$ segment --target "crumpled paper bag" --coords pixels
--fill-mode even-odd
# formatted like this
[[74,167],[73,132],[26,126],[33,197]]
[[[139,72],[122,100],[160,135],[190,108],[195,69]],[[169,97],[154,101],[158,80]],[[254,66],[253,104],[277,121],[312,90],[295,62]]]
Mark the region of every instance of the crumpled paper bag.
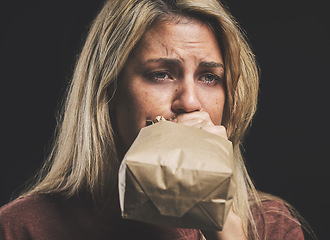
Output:
[[232,170],[233,152],[231,142],[224,138],[197,128],[167,121],[161,121],[153,125],[143,128],[122,161],[119,172],[119,194],[122,217],[151,223],[162,224],[184,228],[204,229],[221,231],[233,201],[235,189]]

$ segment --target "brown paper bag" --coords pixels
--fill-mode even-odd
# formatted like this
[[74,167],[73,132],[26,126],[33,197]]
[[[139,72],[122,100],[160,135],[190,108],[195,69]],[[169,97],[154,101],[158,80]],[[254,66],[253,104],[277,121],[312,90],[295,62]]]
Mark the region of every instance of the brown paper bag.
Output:
[[232,167],[233,155],[231,142],[226,139],[200,129],[166,121],[160,121],[159,123],[143,128],[122,161],[119,172],[119,193],[122,217],[152,223],[169,225],[177,227],[216,230],[221,231],[232,203],[235,185],[232,176]]

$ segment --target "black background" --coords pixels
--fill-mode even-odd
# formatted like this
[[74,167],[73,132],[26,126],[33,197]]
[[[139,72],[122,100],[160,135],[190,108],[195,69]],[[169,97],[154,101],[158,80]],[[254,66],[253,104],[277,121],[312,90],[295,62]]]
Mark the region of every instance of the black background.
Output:
[[[246,140],[244,153],[249,171],[258,189],[280,196],[294,205],[311,225],[320,239],[330,239],[330,235],[327,227],[329,211],[328,203],[329,189],[329,140],[330,126],[329,47],[330,43],[326,1],[300,1],[226,0],[229,9],[238,20],[245,31],[255,53],[261,69],[259,107]],[[25,181],[34,174],[46,156],[56,122],[55,116],[58,103],[72,74],[73,67],[87,31],[88,27],[102,5],[102,1],[64,0],[51,1],[41,0],[26,1],[18,0],[1,7],[1,88],[0,179],[0,206],[8,202],[13,193],[22,188]]]

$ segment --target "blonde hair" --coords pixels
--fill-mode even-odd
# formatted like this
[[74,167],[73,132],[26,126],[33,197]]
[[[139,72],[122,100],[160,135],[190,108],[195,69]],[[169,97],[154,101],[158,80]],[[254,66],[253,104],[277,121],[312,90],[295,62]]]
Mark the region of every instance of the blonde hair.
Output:
[[237,185],[237,190],[233,207],[235,212],[241,217],[246,235],[257,234],[255,224],[251,213],[249,200],[259,203],[258,195],[247,172],[240,150],[240,144],[256,110],[258,90],[258,71],[253,54],[238,24],[218,0],[113,0],[109,0],[105,5],[93,23],[75,68],[74,76],[68,90],[59,120],[53,148],[41,172],[35,185],[23,195],[42,194],[59,194],[70,197],[82,191],[90,192],[95,202],[101,203],[108,197],[107,193],[115,185],[119,163],[115,146],[114,135],[109,112],[109,103],[115,92],[118,76],[130,54],[153,22],[173,16],[183,16],[203,21],[211,27],[219,39],[224,58],[226,79],[226,99],[223,123],[227,129],[229,138],[233,142],[236,165],[234,171],[234,175]]

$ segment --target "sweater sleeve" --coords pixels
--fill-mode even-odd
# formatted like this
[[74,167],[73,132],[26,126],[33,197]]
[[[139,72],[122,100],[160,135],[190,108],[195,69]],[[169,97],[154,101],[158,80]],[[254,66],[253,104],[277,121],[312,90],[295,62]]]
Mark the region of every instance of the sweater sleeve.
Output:
[[254,209],[253,213],[255,218],[256,223],[258,232],[260,239],[275,240],[304,240],[304,237],[300,222],[297,218],[293,217],[287,207],[282,202],[273,200],[267,200],[262,202],[263,210],[263,214],[255,209]]
[[298,227],[295,227],[286,233],[283,239],[288,240],[294,240],[298,239],[299,240],[303,240],[304,238],[303,232],[302,231],[301,226],[296,226]]

